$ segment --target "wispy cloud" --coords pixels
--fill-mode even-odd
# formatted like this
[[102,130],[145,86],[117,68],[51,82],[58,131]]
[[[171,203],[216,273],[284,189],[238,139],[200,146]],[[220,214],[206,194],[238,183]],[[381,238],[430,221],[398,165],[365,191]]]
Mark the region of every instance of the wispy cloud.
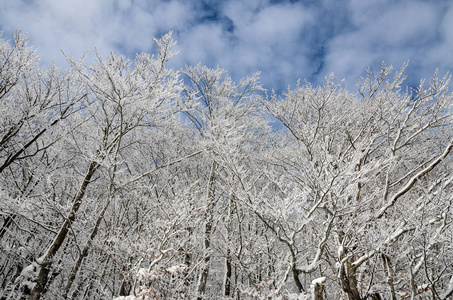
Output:
[[196,0],[147,1],[143,0],[68,0],[64,1],[54,0],[0,0],[0,29],[5,31],[5,36],[11,37],[17,27],[30,34],[31,44],[39,49],[45,64],[55,59],[58,64],[64,67],[65,61],[60,49],[76,57],[81,56],[84,51],[96,49],[103,55],[111,50],[133,57],[136,52],[153,52],[153,38],[173,29],[180,53],[171,64],[175,68],[180,68],[187,64],[193,65],[199,62],[214,67],[218,65],[227,70],[237,80],[256,71],[262,71],[262,82],[267,89],[285,89],[288,84],[294,85],[299,77],[319,84],[327,74],[334,72],[339,80],[346,76],[348,87],[352,88],[367,66],[378,67],[383,60],[398,67],[409,59],[408,77],[412,84],[423,77],[429,77],[437,66],[443,72],[453,69],[453,5],[448,1],[420,1],[360,0],[338,1],[333,0],[311,1],[232,0],[228,1]]
[[377,67],[382,60],[397,67],[402,65],[404,61],[410,60],[410,67],[408,71],[414,71],[424,65],[426,69],[422,74],[409,74],[411,81],[420,76],[429,76],[427,72],[432,74],[436,65],[442,64],[441,57],[434,60],[428,58],[430,50],[443,42],[438,32],[443,18],[442,7],[422,2],[412,1],[393,2],[389,1],[363,1],[351,0],[348,7],[350,12],[351,30],[335,36],[327,42],[326,71],[336,71],[338,75],[356,79],[363,71],[364,66],[372,66]]

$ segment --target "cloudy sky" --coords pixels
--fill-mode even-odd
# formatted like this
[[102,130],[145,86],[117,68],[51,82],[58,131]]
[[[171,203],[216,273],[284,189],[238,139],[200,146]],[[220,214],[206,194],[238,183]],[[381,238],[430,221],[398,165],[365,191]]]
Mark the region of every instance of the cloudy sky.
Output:
[[453,71],[453,1],[445,0],[430,1],[405,0],[310,0],[299,1],[269,0],[27,0],[0,0],[0,30],[4,31],[3,38],[10,39],[18,26],[30,36],[30,44],[37,48],[44,64],[54,59],[61,68],[66,66],[61,50],[78,58],[83,52],[97,48],[99,52],[106,54],[111,50],[133,58],[137,52],[154,52],[152,37],[159,37],[172,29],[178,44],[179,55],[173,59],[171,66],[178,69],[186,64],[194,65],[200,62],[211,67],[224,68],[236,80],[261,70],[261,80],[265,88],[279,90],[286,89],[288,85],[294,86],[299,78],[316,84],[322,82],[327,74],[334,72],[337,79],[346,78],[347,89],[354,90],[357,78],[365,73],[366,67],[378,68],[382,61],[399,68],[404,62],[409,60],[407,84],[414,85],[422,78],[430,77],[437,67],[442,75],[447,71]]

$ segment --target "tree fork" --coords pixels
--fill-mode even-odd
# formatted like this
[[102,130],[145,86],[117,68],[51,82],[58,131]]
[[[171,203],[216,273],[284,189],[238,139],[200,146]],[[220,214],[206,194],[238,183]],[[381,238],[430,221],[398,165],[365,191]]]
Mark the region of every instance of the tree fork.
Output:
[[86,244],[81,253],[80,253],[76,263],[73,268],[66,284],[64,294],[64,298],[67,298],[67,296],[71,288],[75,278],[82,264],[83,259],[88,255],[89,248],[91,247],[92,242],[96,236],[100,225],[102,220],[103,220],[105,213],[110,203],[110,198],[102,210],[97,219],[94,227]]

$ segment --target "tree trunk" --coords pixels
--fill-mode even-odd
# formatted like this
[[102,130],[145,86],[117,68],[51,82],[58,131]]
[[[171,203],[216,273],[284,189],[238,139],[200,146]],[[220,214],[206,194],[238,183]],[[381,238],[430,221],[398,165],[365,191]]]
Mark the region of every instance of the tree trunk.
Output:
[[324,298],[324,282],[316,282],[312,285],[313,293],[313,300],[323,300]]
[[301,272],[297,269],[297,258],[293,248],[292,247],[288,242],[287,245],[289,248],[292,258],[291,269],[293,278],[299,293],[305,292],[301,281],[300,280],[299,276]]
[[41,264],[39,273],[36,280],[36,284],[31,293],[29,300],[39,300],[45,291],[46,290],[46,286],[49,280],[49,274],[51,270],[53,259],[63,243],[68,233],[70,226],[75,219],[75,216],[80,207],[87,188],[93,175],[99,166],[96,162],[91,162],[89,166],[80,188],[73,202],[73,205],[68,216],[62,225],[56,237],[45,255]]
[[347,293],[348,297],[349,300],[363,300],[361,299],[359,291],[357,287],[356,273],[356,269],[352,266],[349,260],[342,265],[340,273],[340,276],[342,283],[343,290]]
[[226,265],[225,283],[224,286],[224,295],[229,298],[230,294],[231,285],[232,269],[230,253],[230,249],[227,250]]
[[89,239],[83,249],[79,255],[79,256],[76,263],[73,268],[66,284],[63,297],[66,298],[71,288],[75,278],[82,264],[83,259],[87,256],[92,243],[98,232],[99,227],[106,211],[110,203],[110,197],[99,215],[97,219],[94,227],[90,235]]
[[[190,246],[188,248],[184,248],[184,262],[187,267],[184,272],[184,285],[188,287],[189,285],[190,287],[194,280],[192,275],[189,276],[190,265],[191,266],[193,262]],[[189,238],[191,236],[193,232],[193,228],[189,226],[189,227],[186,228],[188,233]]]
[[382,254],[383,264],[384,262],[384,268],[387,274],[387,282],[389,286],[390,291],[392,300],[396,300],[397,299],[396,297],[394,285],[394,274],[392,266],[389,258],[384,254]]
[[209,273],[210,263],[210,258],[211,254],[209,253],[211,249],[210,244],[211,235],[212,231],[213,219],[215,203],[214,195],[215,187],[214,188],[215,180],[215,172],[216,164],[217,163],[213,162],[211,168],[209,182],[208,181],[207,201],[206,220],[204,242],[205,253],[204,255],[202,268],[199,279],[197,289],[198,295],[196,300],[202,300],[206,289],[207,278]]
[[[226,265],[224,287],[224,296],[229,297],[231,293],[232,269],[231,255],[231,251],[230,246],[228,246],[225,261]],[[228,214],[228,218],[226,223],[227,235],[227,241],[231,240],[230,239],[230,234],[232,231],[232,223],[233,205],[233,201],[232,197],[230,197]]]

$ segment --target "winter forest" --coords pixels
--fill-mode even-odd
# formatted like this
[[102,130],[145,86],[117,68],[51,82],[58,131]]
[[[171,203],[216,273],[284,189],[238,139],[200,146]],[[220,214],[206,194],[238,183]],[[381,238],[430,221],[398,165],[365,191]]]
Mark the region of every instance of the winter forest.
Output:
[[13,40],[0,39],[0,299],[128,299],[317,299],[453,299],[453,96],[448,92],[449,76],[435,74],[417,87],[405,87],[404,67],[397,70],[383,63],[381,70],[369,70],[353,89],[348,90],[331,74],[322,86],[299,85],[279,94],[262,89],[258,72],[236,83],[221,68],[213,69],[200,65],[173,70],[165,65],[174,55],[175,42],[169,33],[156,40],[156,55],[138,54],[134,61],[113,53],[104,58],[95,51],[93,63],[66,55],[67,69],[39,65],[39,58],[24,34],[17,32]]

